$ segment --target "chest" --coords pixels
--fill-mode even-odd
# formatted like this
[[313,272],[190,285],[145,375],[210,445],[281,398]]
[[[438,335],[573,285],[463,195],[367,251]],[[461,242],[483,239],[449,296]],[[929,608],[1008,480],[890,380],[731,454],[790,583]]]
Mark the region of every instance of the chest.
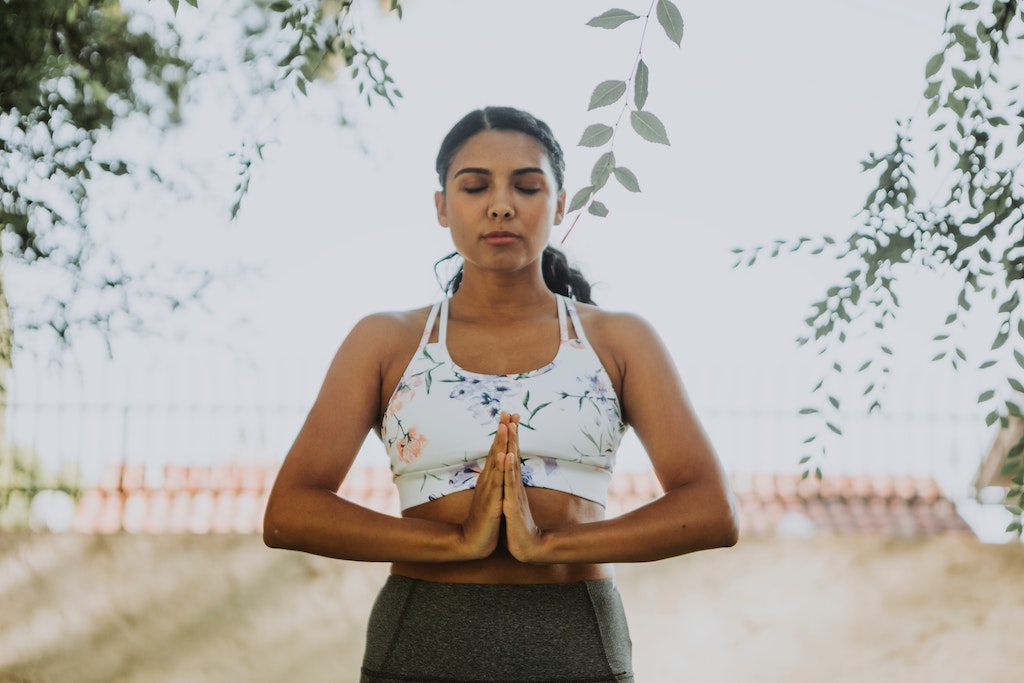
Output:
[[558,325],[554,321],[523,322],[512,325],[489,325],[451,320],[448,325],[446,347],[451,359],[457,366],[472,372],[492,375],[525,373],[544,367],[554,359],[561,343]]

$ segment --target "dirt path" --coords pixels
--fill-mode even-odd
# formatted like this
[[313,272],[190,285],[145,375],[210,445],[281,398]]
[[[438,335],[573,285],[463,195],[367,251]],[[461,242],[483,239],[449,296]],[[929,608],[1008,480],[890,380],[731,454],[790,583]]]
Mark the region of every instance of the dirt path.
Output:
[[[956,536],[914,540],[890,540],[874,537],[797,540],[745,539],[735,548],[645,565],[620,566],[617,571],[633,634],[635,666],[640,683],[672,683],[676,681],[774,683],[891,681],[941,683],[1011,679],[1019,670],[1014,664],[1024,626],[1024,546],[984,546],[969,538]],[[22,683],[283,683],[356,682],[365,618],[386,566],[361,565],[266,549],[257,535],[61,536],[5,534],[0,541],[0,680]]]

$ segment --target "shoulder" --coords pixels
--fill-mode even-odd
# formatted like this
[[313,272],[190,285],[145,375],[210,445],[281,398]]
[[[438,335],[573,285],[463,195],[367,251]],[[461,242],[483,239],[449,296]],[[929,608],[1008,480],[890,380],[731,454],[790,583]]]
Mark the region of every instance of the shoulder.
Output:
[[339,349],[335,360],[346,365],[359,364],[385,384],[397,383],[397,377],[405,368],[409,360],[415,353],[424,332],[431,306],[405,311],[388,311],[369,314],[360,319],[353,327]]
[[625,378],[630,376],[637,377],[640,366],[653,365],[664,371],[672,368],[673,364],[666,348],[656,330],[643,316],[630,312],[610,311],[591,305],[578,303],[575,305],[589,342],[622,395]]
[[426,306],[421,308],[405,311],[393,311],[377,312],[369,314],[360,319],[353,327],[350,336],[373,338],[384,340],[399,338],[413,334],[419,338],[423,331],[432,306]]
[[652,343],[661,344],[655,328],[645,318],[632,312],[610,311],[591,305],[575,302],[576,308],[588,338],[593,345],[612,350],[629,350],[638,344],[645,345]]

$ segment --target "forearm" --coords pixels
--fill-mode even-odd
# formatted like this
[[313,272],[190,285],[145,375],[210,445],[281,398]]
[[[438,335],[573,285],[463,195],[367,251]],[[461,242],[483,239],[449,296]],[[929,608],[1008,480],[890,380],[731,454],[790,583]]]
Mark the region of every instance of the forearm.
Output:
[[483,550],[471,548],[466,542],[459,525],[420,519],[395,517],[361,506],[324,489],[307,488],[269,499],[264,522],[263,540],[270,547],[301,551],[332,558],[363,561],[378,561],[441,562],[474,559]]
[[642,562],[663,559],[701,550],[734,545],[737,537],[737,525],[731,500],[722,497],[721,491],[713,487],[682,487],[671,491],[654,501],[621,516],[606,520],[543,530],[533,562],[554,563]]

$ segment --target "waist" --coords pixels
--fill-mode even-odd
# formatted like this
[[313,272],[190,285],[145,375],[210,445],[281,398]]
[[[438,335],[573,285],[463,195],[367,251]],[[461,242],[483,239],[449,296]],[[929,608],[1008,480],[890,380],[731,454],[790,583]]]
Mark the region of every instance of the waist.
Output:
[[[431,563],[397,562],[392,564],[390,573],[410,578],[441,583],[518,584],[555,584],[614,578],[613,566],[609,564],[570,564],[536,565],[522,563],[510,555],[501,537],[499,543],[494,553],[486,558],[467,562]],[[598,521],[604,518],[604,508],[595,502],[557,491],[542,489],[529,489],[527,493],[535,523],[542,529]],[[454,524],[462,523],[468,517],[473,491],[464,491],[404,510],[403,516],[413,517]]]
[[527,565],[519,562],[506,554],[503,558],[497,552],[490,557],[472,562],[454,563],[419,563],[397,562],[390,566],[393,575],[437,583],[451,583],[505,585],[551,584],[563,584],[614,578],[613,566],[608,564],[550,565]]

